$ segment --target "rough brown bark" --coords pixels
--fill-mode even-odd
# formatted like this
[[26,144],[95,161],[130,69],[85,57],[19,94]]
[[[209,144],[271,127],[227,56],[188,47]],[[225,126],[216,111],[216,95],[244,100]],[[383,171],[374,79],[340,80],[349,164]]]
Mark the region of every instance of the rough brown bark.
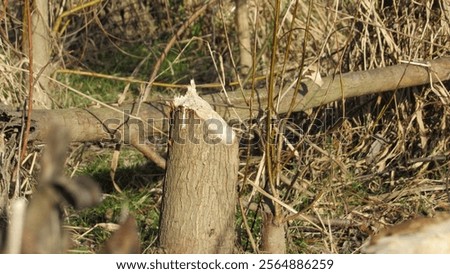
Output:
[[236,186],[239,160],[237,138],[223,142],[216,138],[211,138],[205,128],[205,119],[200,117],[192,110],[188,109],[184,110],[179,109],[174,112],[173,124],[170,138],[169,153],[164,189],[160,228],[160,245],[166,252],[173,253],[232,253],[234,249],[235,237],[235,222]]
[[[408,87],[426,84],[430,81],[430,71],[433,81],[439,80],[444,81],[450,79],[450,58],[441,58],[429,62],[430,68],[420,66],[403,64],[389,67],[359,72],[353,72],[340,75],[331,76],[323,78],[324,83],[321,87],[310,81],[305,81],[302,85],[301,90],[288,90],[280,102],[278,112],[283,113],[288,112],[292,100],[296,100],[292,111],[300,111],[305,110],[345,98],[378,93]],[[47,139],[48,134],[52,134],[51,125],[56,124],[69,128],[73,141],[109,140],[115,138],[129,139],[134,129],[139,128],[139,137],[143,143],[143,138],[168,131],[167,117],[170,110],[168,105],[154,102],[142,104],[140,115],[142,122],[132,118],[133,128],[123,127],[116,131],[107,131],[106,127],[111,129],[116,128],[123,124],[127,116],[107,108],[74,109],[56,110],[34,110],[32,114],[32,130],[30,140],[42,141]],[[228,122],[239,117],[244,120],[258,115],[258,111],[265,108],[267,101],[267,92],[261,88],[251,97],[251,92],[244,91],[228,92],[229,101],[232,105],[228,105],[228,100],[223,93],[218,93],[202,96],[205,100],[213,106],[214,110]],[[2,110],[0,120],[2,127],[20,127],[22,121],[21,117],[22,113],[9,110]],[[133,109],[134,105],[127,105],[119,108],[127,113]],[[253,100],[252,114],[247,107],[249,100]]]

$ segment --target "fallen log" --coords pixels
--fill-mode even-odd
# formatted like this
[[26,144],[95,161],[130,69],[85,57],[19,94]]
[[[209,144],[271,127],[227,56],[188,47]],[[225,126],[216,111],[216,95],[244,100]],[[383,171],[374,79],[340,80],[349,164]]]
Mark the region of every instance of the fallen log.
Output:
[[[72,140],[76,142],[118,140],[137,145],[145,144],[148,137],[167,133],[169,128],[169,115],[171,108],[164,99],[152,102],[146,102],[142,104],[138,117],[131,116],[138,105],[134,104],[123,105],[115,110],[108,108],[102,108],[43,110],[33,110],[30,136],[29,141],[45,141],[56,125],[67,128]],[[299,90],[292,89],[281,92],[282,96],[278,96],[278,114],[287,113],[292,105],[292,111],[301,111],[346,98],[372,94],[426,84],[432,81],[445,81],[450,79],[450,58],[441,58],[418,64],[404,64],[358,72],[352,72],[325,77],[321,86],[309,80],[302,82]],[[239,91],[231,91],[226,94],[222,92],[202,96],[203,99],[213,106],[214,110],[228,122],[235,120],[244,120],[256,117],[260,111],[265,109],[267,104],[267,92],[263,89],[258,89],[252,94],[251,90]],[[8,138],[8,133],[21,131],[23,117],[23,112],[0,107],[0,126]],[[250,101],[252,106],[250,111]]]

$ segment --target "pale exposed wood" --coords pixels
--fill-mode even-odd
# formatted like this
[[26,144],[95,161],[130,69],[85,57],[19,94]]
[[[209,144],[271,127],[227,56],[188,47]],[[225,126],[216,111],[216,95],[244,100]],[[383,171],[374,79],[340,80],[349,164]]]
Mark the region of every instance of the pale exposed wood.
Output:
[[17,254],[21,253],[22,247],[22,233],[24,225],[24,220],[27,204],[26,199],[20,197],[11,201],[11,209],[9,221],[9,229],[7,230],[7,234],[5,240],[6,242],[4,250],[4,253],[9,254]]

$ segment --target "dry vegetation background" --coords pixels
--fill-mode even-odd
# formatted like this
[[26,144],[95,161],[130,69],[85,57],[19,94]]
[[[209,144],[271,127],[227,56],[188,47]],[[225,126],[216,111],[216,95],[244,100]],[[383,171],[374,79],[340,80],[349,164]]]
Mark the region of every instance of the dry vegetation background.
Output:
[[[449,210],[449,82],[435,82],[429,85],[343,100],[301,113],[293,113],[288,117],[279,114],[279,139],[276,160],[280,162],[279,179],[280,199],[300,213],[293,216],[286,210],[288,251],[292,253],[358,253],[368,236],[383,228],[417,216],[434,216],[437,212]],[[448,55],[450,47],[450,2],[444,0],[392,1],[361,0],[349,1],[294,1],[283,0],[280,15],[280,27],[277,31],[277,85],[280,91],[299,77],[303,78],[315,73],[325,76],[389,66],[405,61],[429,60]],[[55,79],[105,103],[135,100],[167,42],[203,1],[103,1],[64,17],[52,44],[54,52],[53,61],[60,70],[55,73]],[[145,252],[156,252],[159,207],[163,172],[145,161],[140,154],[126,147],[122,149],[116,180],[125,192],[117,194],[110,185],[109,168],[114,144],[93,143],[73,146],[67,165],[68,173],[90,173],[103,184],[106,199],[102,208],[80,213],[69,212],[68,227],[75,234],[73,252],[93,252],[110,232],[107,224],[117,222],[124,204],[137,216]],[[216,1],[196,22],[192,23],[172,48],[164,62],[153,90],[153,97],[168,98],[186,91],[173,84],[187,84],[192,77],[197,84],[216,83],[221,76],[228,83],[238,80],[238,44],[234,21],[234,1]],[[27,59],[20,49],[21,31],[19,1],[3,1],[0,32],[0,103],[12,106],[22,106],[27,93],[22,74],[27,64]],[[258,252],[249,240],[260,241],[260,205],[262,197],[244,178],[258,184],[264,180],[262,144],[248,146],[243,140],[242,145],[240,179],[238,186],[242,206],[236,226],[239,235],[237,245],[242,252]],[[248,6],[255,68],[248,78],[240,76],[241,84],[246,87],[265,85],[270,62],[275,9],[273,0],[250,1]],[[94,104],[88,99],[82,98],[55,82],[51,91],[55,107],[82,107]],[[35,177],[39,170],[33,163],[39,158],[41,147],[35,144],[22,168],[21,176],[24,182],[19,195],[28,196],[34,187]],[[52,19],[53,25],[59,16],[84,1],[52,1]],[[264,126],[256,120],[246,125],[244,134],[258,140],[264,133]],[[6,164],[2,168],[2,185],[8,184],[11,172]],[[119,77],[130,77],[144,82],[127,82]],[[245,230],[243,219],[247,221],[251,236]],[[210,88],[203,92],[219,92],[220,88]],[[79,72],[95,72],[94,78]],[[101,74],[109,75],[111,79],[105,79]],[[2,155],[4,161],[14,161]]]

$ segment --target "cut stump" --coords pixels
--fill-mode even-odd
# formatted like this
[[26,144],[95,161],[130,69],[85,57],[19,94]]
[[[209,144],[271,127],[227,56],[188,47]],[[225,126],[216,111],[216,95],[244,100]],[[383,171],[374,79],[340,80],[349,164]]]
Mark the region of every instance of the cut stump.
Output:
[[213,110],[209,104],[198,96],[193,83],[185,96],[174,99],[175,108],[172,114],[172,118],[169,148],[160,225],[160,245],[167,253],[233,253],[235,240],[235,208],[237,196],[236,187],[239,160],[238,153],[238,141],[233,131],[221,117]]

